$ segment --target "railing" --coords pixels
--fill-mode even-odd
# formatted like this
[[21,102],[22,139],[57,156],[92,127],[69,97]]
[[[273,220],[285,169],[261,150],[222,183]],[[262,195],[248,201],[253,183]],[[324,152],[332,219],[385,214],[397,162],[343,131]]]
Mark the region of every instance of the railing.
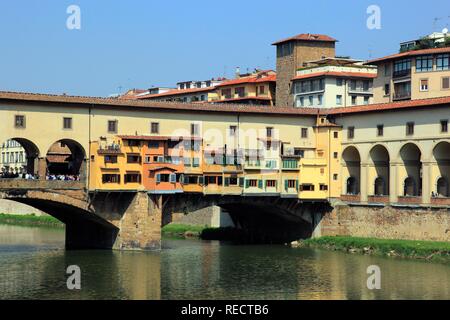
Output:
[[85,182],[81,181],[72,181],[50,180],[36,180],[14,179],[0,179],[0,190],[31,190],[42,189],[65,190],[79,190],[85,188]]
[[403,100],[410,99],[411,97],[411,92],[395,92],[393,98],[393,100]]
[[300,161],[291,159],[287,159],[282,161],[282,169],[287,170],[295,170],[299,168],[299,162]]
[[122,154],[121,146],[119,145],[109,145],[104,147],[100,146],[100,147],[98,150],[98,154]]
[[407,70],[394,71],[393,74],[393,78],[397,78],[409,76],[411,75],[411,69],[405,69]]

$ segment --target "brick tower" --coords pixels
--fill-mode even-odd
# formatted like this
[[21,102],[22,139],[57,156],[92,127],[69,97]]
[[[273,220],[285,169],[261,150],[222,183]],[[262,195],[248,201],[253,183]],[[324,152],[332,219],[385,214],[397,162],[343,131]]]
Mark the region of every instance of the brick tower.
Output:
[[336,40],[326,35],[314,34],[300,34],[293,37],[278,41],[272,44],[277,47],[277,62],[276,66],[277,70],[276,99],[276,105],[280,107],[294,106],[291,82],[291,80],[296,74],[296,69],[303,67],[305,62],[317,60],[327,57],[335,57],[335,46]]

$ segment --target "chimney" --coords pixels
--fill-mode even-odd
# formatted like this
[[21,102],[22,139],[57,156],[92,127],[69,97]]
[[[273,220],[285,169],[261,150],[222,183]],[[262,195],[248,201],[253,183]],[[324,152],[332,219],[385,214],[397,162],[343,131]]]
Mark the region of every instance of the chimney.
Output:
[[240,67],[236,67],[235,75],[236,79],[240,78]]

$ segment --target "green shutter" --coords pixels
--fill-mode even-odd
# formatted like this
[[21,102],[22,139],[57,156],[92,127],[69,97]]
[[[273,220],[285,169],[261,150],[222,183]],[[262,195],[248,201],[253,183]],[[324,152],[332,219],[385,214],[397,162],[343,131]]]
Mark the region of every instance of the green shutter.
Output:
[[245,182],[245,178],[241,177],[240,179],[239,177],[239,185],[240,187],[244,187]]
[[287,192],[289,188],[289,184],[288,180],[285,180],[285,189]]
[[204,184],[204,178],[205,177],[201,176],[199,178],[199,184],[202,185]]
[[161,182],[161,175],[160,174],[156,174],[156,182],[159,183]]
[[296,189],[298,193],[299,187],[299,182],[300,181],[296,180]]
[[225,185],[227,188],[230,184],[230,179],[231,178],[227,177],[225,179]]
[[263,188],[263,180],[258,180],[258,188],[261,189]]
[[249,188],[249,180],[245,180],[245,188]]

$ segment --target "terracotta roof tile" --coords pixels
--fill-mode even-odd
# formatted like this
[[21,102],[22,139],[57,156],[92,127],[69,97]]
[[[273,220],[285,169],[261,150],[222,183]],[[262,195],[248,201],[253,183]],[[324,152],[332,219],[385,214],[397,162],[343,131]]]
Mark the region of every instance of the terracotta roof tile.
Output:
[[295,36],[284,39],[278,41],[273,43],[272,45],[277,45],[285,42],[294,41],[311,41],[332,42],[337,42],[337,40],[327,35],[317,34],[312,34],[306,33],[308,34],[299,34]]
[[367,61],[365,64],[371,64],[383,61],[395,59],[420,55],[434,54],[445,53],[450,53],[450,47],[445,47],[443,48],[438,48],[426,49],[409,51],[401,53],[394,54],[379,58]]
[[379,111],[398,110],[410,108],[416,108],[433,107],[431,106],[450,104],[450,96],[445,97],[425,99],[404,101],[388,103],[380,104],[373,104],[360,106],[344,107],[338,108],[328,109],[328,114],[346,114],[355,113],[374,112]]
[[257,83],[272,82],[276,82],[276,75],[269,75],[260,77],[259,78],[257,74],[252,76],[244,77],[225,81],[215,87],[220,87],[249,83]]
[[8,101],[24,103],[25,102],[36,103],[40,102],[47,103],[56,107],[60,104],[66,104],[82,106],[87,108],[92,107],[102,108],[100,107],[140,109],[151,111],[161,111],[166,110],[181,111],[186,111],[202,113],[230,113],[234,114],[238,113],[259,114],[288,115],[316,115],[320,112],[318,108],[305,108],[283,107],[264,106],[258,105],[207,103],[201,104],[155,101],[143,100],[125,100],[110,98],[58,95],[11,92],[0,91],[0,101]]

